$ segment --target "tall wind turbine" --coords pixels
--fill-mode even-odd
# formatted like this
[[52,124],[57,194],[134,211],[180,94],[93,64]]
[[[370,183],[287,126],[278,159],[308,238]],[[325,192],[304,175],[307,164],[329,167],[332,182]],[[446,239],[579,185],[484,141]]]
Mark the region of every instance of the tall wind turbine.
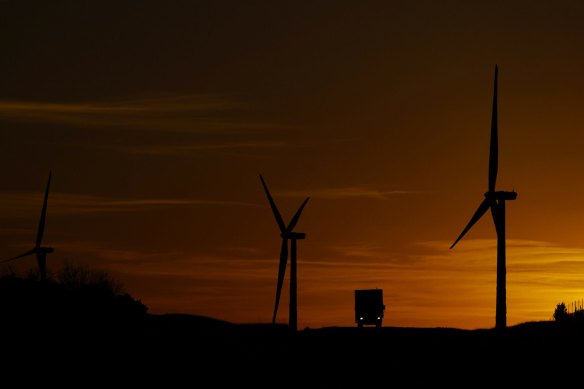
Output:
[[41,246],[45,225],[47,206],[48,196],[52,172],[50,172],[47,183],[44,198],[35,245],[31,250],[12,258],[6,260],[1,262],[9,262],[29,255],[36,254],[41,280],[42,281],[46,281],[47,274],[46,273],[46,254],[51,253],[54,251],[52,247],[45,247]]
[[497,267],[496,290],[496,329],[502,329],[506,328],[506,251],[505,228],[505,202],[509,200],[514,200],[518,197],[516,191],[496,191],[495,188],[498,166],[498,136],[497,113],[497,93],[498,65],[495,69],[494,89],[490,141],[489,167],[488,178],[488,190],[484,195],[485,199],[483,200],[465,228],[450,248],[452,249],[458,242],[483,215],[490,209],[494,222],[497,235]]
[[281,233],[282,242],[281,249],[276,294],[275,304],[272,323],[275,323],[283,282],[287,265],[288,253],[288,241],[290,241],[291,260],[290,267],[290,285],[289,308],[289,325],[292,330],[297,331],[297,240],[305,239],[306,234],[293,231],[309,198],[308,196],[301,205],[287,226],[285,224],[262,176],[260,174],[260,179],[268,199],[271,208]]

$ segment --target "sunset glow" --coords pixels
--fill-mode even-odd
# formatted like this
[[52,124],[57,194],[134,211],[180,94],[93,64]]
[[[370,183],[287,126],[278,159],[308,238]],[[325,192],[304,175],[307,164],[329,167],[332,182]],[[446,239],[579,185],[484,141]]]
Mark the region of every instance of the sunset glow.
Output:
[[[496,233],[490,212],[485,215],[453,250],[449,249],[486,192],[494,66],[499,65],[499,159],[497,188],[518,191],[517,200],[506,204],[507,248],[507,324],[512,325],[528,321],[551,320],[556,304],[584,300],[584,153],[584,60],[583,3],[553,4],[518,2],[498,6],[460,2],[360,2],[352,6],[329,2],[302,6],[294,2],[229,2],[229,7],[210,1],[161,3],[148,0],[140,2],[57,2],[0,2],[3,60],[0,64],[0,172],[0,259],[14,257],[34,243],[47,175],[53,171],[44,241],[56,250],[47,257],[49,273],[68,261],[108,271],[153,313],[191,313],[239,323],[266,323],[272,320],[281,238],[258,176],[263,174],[286,222],[306,197],[311,197],[295,230],[306,233],[306,239],[298,241],[298,327],[354,326],[353,290],[381,287],[386,305],[384,326],[423,327],[491,328],[495,325]],[[0,271],[24,273],[37,267],[34,257],[0,264]],[[288,323],[288,272],[284,282],[277,322]]]

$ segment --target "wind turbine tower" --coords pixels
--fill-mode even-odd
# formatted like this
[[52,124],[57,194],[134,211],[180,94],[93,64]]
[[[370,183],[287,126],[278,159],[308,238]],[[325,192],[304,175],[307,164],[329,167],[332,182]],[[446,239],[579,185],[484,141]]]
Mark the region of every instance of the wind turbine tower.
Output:
[[450,248],[452,249],[481,217],[490,209],[495,226],[497,237],[497,264],[496,287],[496,329],[502,329],[506,328],[506,252],[505,205],[506,201],[516,200],[518,194],[514,191],[496,191],[495,187],[498,169],[498,113],[497,109],[498,77],[498,66],[495,66],[494,90],[493,99],[490,141],[489,167],[488,174],[488,191],[484,193],[484,199],[481,203],[465,228]]
[[294,229],[307,202],[309,197],[305,199],[287,226],[286,226],[262,176],[260,174],[260,179],[277,223],[281,233],[282,244],[281,247],[275,303],[272,322],[275,323],[282,287],[287,265],[288,255],[288,241],[290,241],[290,285],[289,308],[289,325],[292,330],[297,331],[297,240],[305,239],[306,233],[295,232]]

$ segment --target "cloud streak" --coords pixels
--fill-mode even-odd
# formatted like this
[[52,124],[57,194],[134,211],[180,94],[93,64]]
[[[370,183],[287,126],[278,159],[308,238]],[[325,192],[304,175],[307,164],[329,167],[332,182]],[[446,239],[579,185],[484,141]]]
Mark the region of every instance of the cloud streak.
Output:
[[359,259],[359,262],[354,262],[362,266],[363,264],[362,260],[367,260],[368,265],[372,261],[377,262],[379,261],[383,263],[394,262],[390,257],[390,255],[384,247],[363,243],[361,244],[340,245],[330,246],[329,249],[334,252],[336,257],[341,256],[347,258]]
[[253,130],[260,130],[289,127],[284,125],[254,120],[240,115],[243,111],[250,113],[250,105],[216,96],[208,95],[187,95],[156,98],[147,98],[128,100],[107,101],[63,102],[16,101],[6,100],[0,101],[0,117],[16,121],[54,123],[88,127],[117,127],[139,129],[152,129],[164,131],[195,132]]
[[286,144],[282,142],[270,142],[250,141],[248,142],[232,142],[208,144],[176,145],[133,145],[114,147],[113,148],[120,151],[138,154],[158,156],[188,156],[194,154],[209,152],[238,153],[257,150],[282,147]]
[[[64,214],[91,213],[116,212],[131,212],[142,211],[150,209],[172,207],[197,206],[228,206],[261,207],[258,204],[226,200],[186,199],[166,199],[162,198],[140,199],[113,199],[87,195],[58,193],[51,193],[49,200],[51,213]],[[39,213],[42,203],[42,193],[25,192],[17,193],[11,192],[9,193],[0,193],[0,201],[2,205],[0,207],[4,214],[21,214],[28,212],[32,209],[38,209]]]
[[385,190],[381,189],[355,186],[347,186],[349,187],[329,188],[325,188],[307,189],[303,191],[289,191],[277,192],[277,195],[285,197],[304,197],[308,196],[312,198],[335,199],[346,199],[357,198],[383,200],[387,200],[393,196],[417,194],[423,193],[422,191],[410,190]]

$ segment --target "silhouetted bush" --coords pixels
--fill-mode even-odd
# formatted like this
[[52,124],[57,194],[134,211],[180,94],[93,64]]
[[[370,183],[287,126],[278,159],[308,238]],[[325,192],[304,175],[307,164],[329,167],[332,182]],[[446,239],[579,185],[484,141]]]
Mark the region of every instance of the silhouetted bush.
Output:
[[569,316],[567,309],[567,308],[564,302],[560,302],[562,303],[558,303],[554,312],[553,316],[556,321],[562,321],[566,320]]
[[130,294],[124,292],[122,286],[105,272],[77,265],[65,264],[63,268],[44,282],[31,275],[21,278],[12,272],[0,276],[0,327],[15,332],[28,331],[32,336],[40,331],[66,336],[87,335],[94,337],[117,335],[140,334],[148,308],[139,300],[133,299]]

